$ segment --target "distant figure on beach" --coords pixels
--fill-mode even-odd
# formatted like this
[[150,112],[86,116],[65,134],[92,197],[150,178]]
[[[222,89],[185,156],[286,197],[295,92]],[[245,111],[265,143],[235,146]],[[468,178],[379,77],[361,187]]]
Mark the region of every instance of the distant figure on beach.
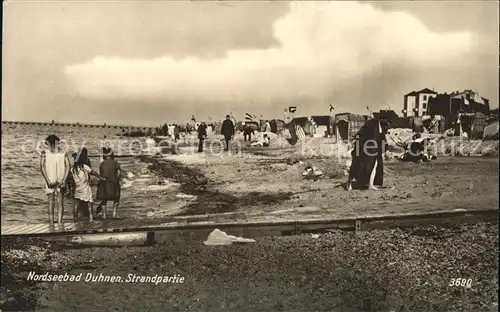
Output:
[[174,127],[174,140],[176,143],[179,139],[180,141],[180,129],[179,125],[175,124]]
[[376,190],[378,186],[383,186],[383,154],[385,153],[387,146],[385,134],[387,133],[388,125],[388,121],[382,116],[377,119],[368,120],[359,131],[354,142],[354,148],[352,152],[352,163],[349,172],[348,180],[346,184],[348,190],[352,190],[352,180],[355,179],[362,189],[369,189]]
[[266,134],[264,134],[263,137],[263,147],[269,147],[270,145],[270,137]]
[[114,154],[110,148],[103,148],[102,152],[104,160],[100,165],[100,175],[106,179],[99,182],[97,192],[97,199],[102,201],[99,206],[100,208],[101,206],[103,219],[106,219],[107,215],[107,201],[113,201],[113,218],[116,218],[121,194],[120,177],[121,179],[121,168],[117,160],[114,159]]
[[247,141],[251,142],[252,133],[253,134],[255,134],[254,130],[249,124],[245,124],[244,127],[243,131],[244,139],[245,143]]
[[73,178],[75,182],[74,201],[73,213],[74,221],[78,223],[79,213],[79,207],[83,204],[87,205],[88,208],[89,220],[91,223],[93,220],[93,199],[92,192],[90,184],[90,176],[93,175],[97,177],[101,180],[105,179],[91,169],[87,164],[88,162],[86,158],[88,156],[84,153],[80,153],[71,171]]
[[41,153],[40,168],[45,184],[45,188],[48,199],[48,211],[49,223],[52,227],[54,224],[54,206],[57,201],[58,211],[58,223],[61,224],[63,219],[64,204],[64,190],[66,182],[70,169],[70,161],[68,156],[65,151],[61,150],[59,146],[60,139],[55,135],[49,135],[45,140],[47,144],[47,148]]
[[264,134],[262,139],[259,139],[251,143],[251,146],[254,147],[269,147],[270,145],[270,137],[266,134]]
[[271,125],[269,121],[266,121],[265,124],[264,131],[267,132],[271,132]]
[[198,127],[197,131],[198,133],[198,137],[199,141],[198,150],[199,153],[203,152],[204,142],[206,140],[207,134],[207,128],[205,123],[203,121]]
[[233,139],[235,130],[234,128],[234,124],[232,120],[230,115],[226,115],[226,119],[224,120],[222,124],[221,133],[223,134],[225,141],[225,151],[229,151],[229,142]]

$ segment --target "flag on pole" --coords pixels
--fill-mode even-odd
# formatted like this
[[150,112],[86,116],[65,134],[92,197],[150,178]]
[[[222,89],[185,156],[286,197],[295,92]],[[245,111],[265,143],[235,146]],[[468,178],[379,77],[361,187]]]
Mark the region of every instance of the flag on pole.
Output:
[[291,106],[288,108],[288,112],[292,113],[296,112],[297,108],[296,106]]
[[366,107],[367,111],[371,110],[370,109],[369,106]]
[[252,119],[254,119],[252,115],[248,113],[246,113],[245,116],[245,121],[250,121],[250,122],[254,120]]
[[330,104],[330,112],[333,112],[334,110],[334,108],[332,104]]
[[474,99],[473,97],[474,102],[481,104],[485,105],[483,104],[485,104],[483,99],[479,94],[477,91],[475,92],[474,93]]
[[463,100],[465,105],[469,105],[470,104],[466,97],[464,96],[463,95]]
[[191,120],[196,123],[196,119],[195,119],[194,115],[192,115]]

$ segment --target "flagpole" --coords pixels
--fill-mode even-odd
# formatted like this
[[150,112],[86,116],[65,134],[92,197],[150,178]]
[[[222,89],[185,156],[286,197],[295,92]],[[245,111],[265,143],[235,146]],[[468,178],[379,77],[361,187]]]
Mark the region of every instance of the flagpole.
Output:
[[451,94],[449,97],[449,114],[451,117]]

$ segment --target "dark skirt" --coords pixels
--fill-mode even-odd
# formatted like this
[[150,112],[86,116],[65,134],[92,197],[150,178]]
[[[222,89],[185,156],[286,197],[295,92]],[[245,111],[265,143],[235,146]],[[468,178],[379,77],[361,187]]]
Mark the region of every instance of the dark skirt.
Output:
[[107,181],[99,181],[97,192],[97,200],[102,200],[109,201],[107,200],[117,201],[120,199],[121,191],[120,184],[119,182]]
[[377,164],[374,182],[374,186],[383,186],[383,157],[380,153],[374,156],[362,155],[355,155],[353,150],[353,155],[352,163],[350,169],[350,176],[354,178],[359,185],[361,189],[365,189],[369,186],[369,182],[372,171],[374,168],[376,162]]

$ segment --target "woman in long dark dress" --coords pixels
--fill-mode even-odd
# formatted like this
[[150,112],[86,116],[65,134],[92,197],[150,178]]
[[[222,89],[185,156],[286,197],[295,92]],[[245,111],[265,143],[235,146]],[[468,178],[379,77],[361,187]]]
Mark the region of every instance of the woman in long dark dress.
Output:
[[352,163],[349,171],[349,175],[347,183],[347,189],[352,191],[352,180],[355,179],[360,189],[372,189],[376,190],[378,186],[383,186],[383,156],[387,148],[387,144],[385,135],[387,132],[388,124],[387,120],[383,118],[368,120],[363,126],[357,134],[352,153]]
[[103,148],[103,157],[104,161],[100,165],[100,175],[106,178],[106,180],[99,183],[97,193],[97,199],[102,201],[99,206],[102,210],[102,216],[105,220],[107,216],[107,201],[113,201],[113,218],[116,218],[117,212],[121,194],[120,182],[121,174],[121,169],[119,163],[114,158],[114,156],[111,150],[107,148]]

